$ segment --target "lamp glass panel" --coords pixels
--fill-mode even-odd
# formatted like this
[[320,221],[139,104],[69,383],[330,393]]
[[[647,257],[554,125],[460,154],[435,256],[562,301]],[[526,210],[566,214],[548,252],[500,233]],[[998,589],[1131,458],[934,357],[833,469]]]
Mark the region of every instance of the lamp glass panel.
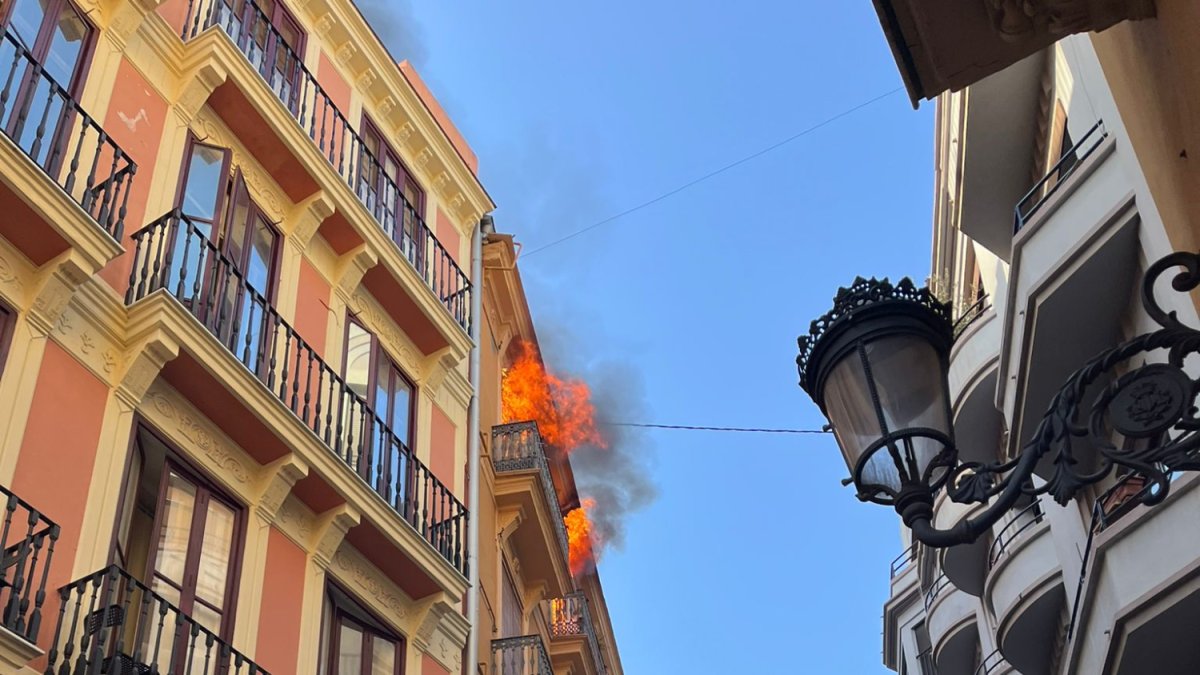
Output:
[[857,351],[851,351],[835,365],[825,383],[823,393],[826,413],[833,427],[838,443],[848,467],[852,474],[862,453],[881,436],[879,418],[874,408],[871,394],[861,357]]
[[[888,432],[894,432],[917,428],[932,429],[949,437],[950,425],[947,404],[947,387],[943,361],[928,340],[912,335],[896,335],[867,343],[865,348],[880,405]],[[906,470],[915,459],[917,474],[911,478],[918,479],[922,477],[927,466],[943,449],[943,443],[928,437],[914,437],[905,442],[898,442],[895,449],[902,454]],[[890,460],[888,466],[895,466]]]

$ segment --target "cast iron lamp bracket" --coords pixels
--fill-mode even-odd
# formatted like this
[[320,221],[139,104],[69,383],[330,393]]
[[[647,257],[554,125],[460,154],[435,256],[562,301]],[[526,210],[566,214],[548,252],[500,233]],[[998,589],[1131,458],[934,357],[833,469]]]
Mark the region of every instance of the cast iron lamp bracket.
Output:
[[[894,286],[887,281],[857,279],[850,289],[840,289],[833,310],[812,323],[809,334],[800,338],[798,364],[802,386],[829,418],[826,386],[831,372],[846,358],[862,357],[865,384],[882,428],[877,439],[860,449],[850,441],[850,434],[837,434],[861,500],[892,505],[918,541],[936,548],[976,541],[1024,496],[1048,495],[1065,505],[1084,488],[1101,481],[1118,466],[1143,475],[1150,483],[1141,500],[1151,506],[1167,497],[1173,472],[1200,470],[1200,420],[1195,402],[1200,383],[1183,369],[1186,357],[1200,352],[1200,331],[1182,324],[1175,312],[1164,311],[1154,295],[1155,282],[1170,269],[1183,268],[1171,279],[1172,290],[1185,294],[1200,286],[1200,254],[1176,251],[1151,265],[1141,283],[1141,299],[1146,313],[1160,327],[1098,354],[1072,374],[1059,389],[1029,440],[1016,457],[995,463],[959,462],[951,423],[945,431],[908,428],[896,432],[889,427],[905,420],[879,396],[886,383],[876,383],[867,354],[893,332],[914,333],[906,326],[915,322],[930,326],[931,345],[941,356],[941,372],[928,374],[940,378],[941,396],[948,400],[946,345],[939,340],[950,331],[950,308],[907,279]],[[945,530],[932,526],[934,496],[944,486],[951,500],[961,503],[990,503],[982,513]],[[888,486],[865,480],[868,463],[878,476],[880,452],[895,462]],[[910,435],[938,436],[943,448],[932,457],[915,452]],[[1050,479],[1036,487],[1031,477],[1044,458],[1052,459]],[[1099,456],[1091,469],[1085,471],[1076,447],[1086,447]],[[1165,351],[1165,361],[1145,364],[1145,354]],[[1111,379],[1088,405],[1089,390]],[[846,408],[846,391],[838,391],[838,404]],[[1128,367],[1137,357],[1144,357],[1141,366]],[[862,415],[853,420],[862,427]]]

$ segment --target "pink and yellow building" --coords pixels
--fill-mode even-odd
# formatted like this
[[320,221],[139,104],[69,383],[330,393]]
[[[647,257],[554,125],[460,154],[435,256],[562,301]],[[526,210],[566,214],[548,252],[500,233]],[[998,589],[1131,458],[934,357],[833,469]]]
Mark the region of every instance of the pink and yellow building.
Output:
[[471,247],[480,217],[494,207],[476,175],[477,160],[410,65],[393,60],[354,5],[344,0],[2,0],[0,51],[0,482],[7,498],[0,528],[0,672],[459,674],[468,637],[468,468],[472,304]]

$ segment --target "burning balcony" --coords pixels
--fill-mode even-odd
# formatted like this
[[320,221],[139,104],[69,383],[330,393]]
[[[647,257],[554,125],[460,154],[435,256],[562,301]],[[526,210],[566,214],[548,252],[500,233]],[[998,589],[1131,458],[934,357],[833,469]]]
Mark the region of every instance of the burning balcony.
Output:
[[0,207],[7,216],[0,224],[0,232],[38,265],[71,248],[81,251],[97,269],[119,254],[129,194],[137,167],[100,124],[81,107],[70,91],[48,75],[45,67],[17,37],[6,30],[0,42],[0,167],[5,167],[1,178],[6,189],[0,190]]
[[117,675],[138,675],[150,673],[218,673],[222,675],[268,675],[263,669],[204,624],[200,617],[192,616],[118,566],[113,565],[65,586],[59,592],[61,603],[58,623],[45,672],[106,673]]
[[[587,596],[581,591],[576,591],[563,597],[544,601],[552,643],[552,654],[559,660],[570,665],[570,672],[589,672],[587,661],[581,656],[578,643],[583,642],[590,653],[590,660],[596,674],[601,675],[606,672],[590,611]],[[560,650],[555,647],[560,644],[566,645],[569,650]]]
[[[422,217],[409,194],[397,183],[396,167],[380,159],[304,63],[296,48],[298,26],[280,25],[254,1],[194,0],[189,3],[181,38],[195,42],[211,31],[225,34],[258,77],[254,92],[242,91],[231,81],[215,88],[208,102],[265,166],[282,169],[275,173],[292,199],[299,202],[320,185],[341,183],[333,201],[357,202],[360,214],[335,213],[322,224],[321,231],[337,253],[343,253],[362,243],[369,233],[357,232],[352,222],[364,214],[387,239],[416,283],[425,287],[464,333],[470,327],[471,282]],[[387,282],[369,273],[364,281],[382,302],[397,302],[394,313],[402,322],[420,300],[391,300],[395,293],[408,294],[407,285]],[[279,134],[305,136],[324,161],[309,161],[308,156],[289,156],[288,141]],[[291,119],[299,128],[272,130],[255,98],[259,98]],[[336,176],[317,175],[331,170]]]
[[492,666],[491,675],[555,675],[542,639],[538,634],[525,636],[492,640]]
[[[275,307],[193,220],[175,210],[132,235],[135,249],[126,302],[133,307],[152,296],[167,296],[193,318],[283,406],[345,467],[355,474],[439,556],[465,577],[467,514],[466,508],[401,440],[359,393],[355,391],[279,313]],[[198,387],[204,368],[195,364],[174,380],[179,387]],[[194,400],[213,395],[191,392]]]
[[523,552],[523,568],[538,578],[552,580],[552,594],[563,594],[570,589],[568,565],[569,545],[557,495],[544,445],[536,422],[526,421],[493,426],[491,455],[496,476],[496,500],[501,509],[510,509],[525,514],[526,524],[522,524],[512,536],[518,549]]
[[0,486],[0,493],[5,499],[3,521],[0,527],[0,624],[7,632],[0,636],[0,663],[17,670],[36,655],[36,644],[42,619],[42,610],[47,579],[59,533],[59,527],[32,506],[5,488]]

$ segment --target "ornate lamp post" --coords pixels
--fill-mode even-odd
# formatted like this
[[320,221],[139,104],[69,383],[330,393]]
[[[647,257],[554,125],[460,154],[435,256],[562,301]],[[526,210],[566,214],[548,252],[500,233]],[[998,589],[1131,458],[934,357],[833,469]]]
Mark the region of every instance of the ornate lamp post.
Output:
[[[953,433],[948,382],[948,355],[953,340],[949,306],[906,278],[897,284],[860,278],[836,294],[833,309],[812,323],[808,334],[799,338],[799,383],[829,419],[861,500],[893,506],[918,541],[937,548],[975,541],[1024,495],[1050,494],[1059,503],[1068,503],[1081,488],[1099,482],[1118,465],[1140,472],[1156,485],[1144,500],[1150,505],[1162,501],[1170,489],[1170,472],[1200,469],[1200,418],[1194,404],[1200,385],[1182,370],[1185,357],[1200,350],[1200,332],[1183,325],[1172,312],[1163,311],[1152,294],[1155,280],[1174,267],[1184,268],[1171,280],[1174,291],[1188,292],[1200,285],[1200,254],[1173,253],[1151,266],[1142,282],[1142,301],[1148,314],[1161,327],[1096,356],[1069,377],[1050,404],[1027,446],[1013,459],[989,464],[959,461]],[[993,502],[978,516],[941,531],[932,525],[934,495],[944,487],[952,500],[962,503]],[[1167,350],[1166,362],[1140,366],[1116,377],[1085,412],[1082,403],[1087,388],[1132,358],[1156,350]],[[1099,450],[1101,463],[1094,471],[1080,472],[1073,441]],[[1036,488],[1030,479],[1040,459],[1053,457],[1053,475]],[[1133,442],[1115,444],[1117,436]]]

